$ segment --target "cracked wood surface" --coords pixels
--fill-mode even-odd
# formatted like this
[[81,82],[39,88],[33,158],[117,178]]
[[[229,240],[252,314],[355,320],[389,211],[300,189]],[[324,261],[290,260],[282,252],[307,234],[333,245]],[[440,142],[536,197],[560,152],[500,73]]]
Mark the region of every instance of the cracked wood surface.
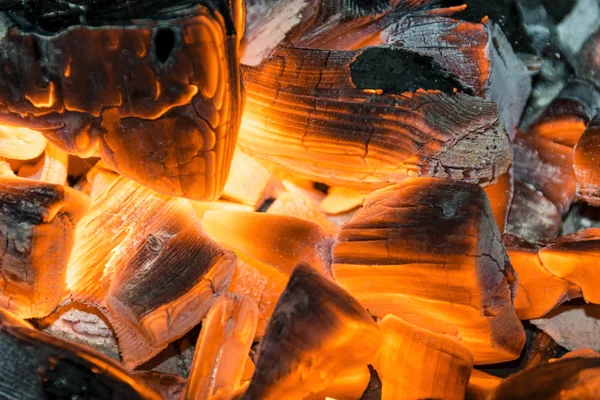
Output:
[[382,95],[373,91],[357,89],[350,77],[350,65],[362,51],[325,51],[310,49],[280,48],[258,67],[243,67],[247,90],[247,103],[239,139],[240,148],[261,162],[293,171],[298,176],[330,184],[373,190],[413,176],[432,176],[485,184],[493,182],[507,170],[510,162],[509,141],[497,118],[496,105],[482,99],[462,94],[448,95],[435,91],[406,92],[401,95]]
[[[127,19],[108,26],[82,25],[80,21],[59,31],[41,34],[26,29],[32,25],[38,28],[42,17],[34,15],[30,25],[22,26],[23,20],[16,17],[19,10],[7,13],[0,8],[0,65],[0,121],[39,130],[50,140],[69,153],[84,156],[99,154],[111,168],[162,193],[204,200],[217,199],[224,186],[235,145],[241,114],[242,96],[237,51],[239,39],[233,26],[236,13],[244,11],[214,6],[213,2],[187,3],[187,8],[175,12],[162,2],[164,15],[153,14],[159,21]],[[149,2],[135,1],[136,8]],[[239,8],[243,6],[239,0],[231,3]]]
[[355,213],[351,221],[343,226],[334,247],[332,269],[336,281],[360,301],[373,315],[381,317],[389,313],[396,314],[411,324],[460,338],[474,354],[476,365],[518,358],[525,339],[524,332],[515,312],[513,302],[517,286],[517,279],[503,245],[485,193],[479,186],[429,178],[413,178],[396,185],[374,192],[365,199],[364,206]]

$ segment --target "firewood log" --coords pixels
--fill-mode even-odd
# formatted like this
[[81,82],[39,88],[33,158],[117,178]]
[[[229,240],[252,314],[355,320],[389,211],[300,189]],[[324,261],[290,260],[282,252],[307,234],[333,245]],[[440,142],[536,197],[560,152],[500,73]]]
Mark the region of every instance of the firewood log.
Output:
[[[491,183],[507,171],[510,160],[508,138],[497,118],[496,105],[482,99],[459,93],[452,94],[456,83],[450,80],[429,60],[405,50],[393,50],[406,65],[407,73],[400,95],[383,95],[357,88],[349,75],[348,68],[363,51],[329,51],[289,48],[281,48],[257,67],[245,67],[244,74],[248,93],[245,113],[239,139],[240,148],[263,163],[292,171],[300,177],[330,184],[357,188],[368,191],[414,176],[428,176],[448,178],[475,183]],[[432,84],[424,90],[419,89],[425,75],[430,83],[437,79],[444,84]]]
[[328,214],[337,215],[353,210],[361,206],[367,194],[359,192],[349,188],[334,186],[329,188],[327,195],[321,202],[320,205],[321,209]]
[[242,98],[237,49],[243,28],[243,1],[167,1],[131,0],[126,3],[103,1],[78,1],[76,7],[57,1],[46,1],[43,6],[31,7],[28,1],[10,0],[0,6],[3,29],[0,42],[0,112],[0,121],[39,130],[50,140],[70,153],[83,156],[98,154],[117,171],[162,193],[206,200],[217,199],[225,184],[240,122]]
[[74,299],[95,307],[106,316],[117,336],[124,365],[129,368],[136,367],[162,350],[172,341],[183,335],[202,320],[215,298],[228,287],[235,268],[235,255],[214,242],[202,232],[201,225],[188,201],[161,195],[121,176],[110,185],[107,190],[94,199],[90,212],[81,221],[77,228],[74,249],[67,272],[67,283]]
[[67,265],[75,236],[75,226],[89,208],[89,200],[87,196],[78,191],[66,186],[29,180],[15,176],[10,169],[0,170],[0,242],[2,246],[0,253],[0,307],[5,308],[23,318],[41,318],[51,313],[67,293],[67,286],[65,280]]
[[188,400],[230,399],[240,386],[244,369],[257,326],[258,310],[255,301],[245,296],[234,294],[225,294],[216,301],[204,320],[196,347],[185,397]]
[[325,389],[319,392],[307,396],[304,400],[322,400],[327,398],[340,399],[360,399],[368,385],[371,377],[369,369],[367,365],[359,364],[351,365],[343,369]]
[[500,232],[504,233],[512,200],[514,193],[514,180],[511,171],[499,177],[496,183],[483,187],[488,197],[493,215]]
[[303,263],[295,268],[270,320],[265,335],[260,344],[255,371],[250,384],[242,399],[273,399],[277,398],[302,399],[309,394],[323,390],[349,365],[370,364],[381,342],[381,332],[371,317],[354,298],[334,283],[324,277],[311,267]]
[[0,352],[3,358],[0,368],[0,386],[5,399],[86,398],[111,398],[157,400],[162,398],[136,378],[128,375],[118,363],[84,346],[59,339],[33,329],[27,322],[21,320],[0,308]]
[[383,341],[378,351],[374,366],[382,381],[382,400],[403,400],[432,398],[431,399],[463,400],[473,364],[473,355],[464,343],[459,342],[456,338],[436,333],[426,329],[417,327],[394,315],[388,314],[379,323],[382,333]]
[[391,187],[373,192],[365,201],[363,208],[357,211],[351,221],[342,227],[333,251],[333,273],[337,282],[354,296],[375,316],[382,317],[389,313],[397,315],[413,325],[459,337],[474,354],[476,364],[492,363],[518,358],[526,336],[514,310],[513,301],[517,287],[517,279],[495,224],[485,192],[480,186],[430,178],[413,178]]

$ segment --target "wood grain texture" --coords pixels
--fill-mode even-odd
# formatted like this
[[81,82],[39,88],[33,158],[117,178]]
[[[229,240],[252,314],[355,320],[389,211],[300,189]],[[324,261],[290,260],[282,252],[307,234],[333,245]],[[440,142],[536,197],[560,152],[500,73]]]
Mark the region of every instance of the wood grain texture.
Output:
[[[27,2],[16,1],[26,6],[9,12],[0,10],[4,28],[0,37],[0,62],[4,67],[0,73],[0,121],[40,130],[50,140],[72,154],[87,156],[98,154],[117,171],[162,193],[204,200],[217,199],[224,186],[235,145],[241,114],[242,97],[237,52],[238,40],[234,27],[234,15],[244,10],[230,10],[226,4],[243,6],[242,2],[188,2],[178,1],[180,9],[175,11],[165,2],[133,1],[131,6],[157,19],[132,19],[131,10],[115,4],[93,2],[90,12],[97,17],[108,10],[127,18],[108,19],[100,25],[86,24],[79,19],[69,22],[70,14],[82,9],[73,8],[57,21],[59,31],[39,34],[29,29],[43,29],[41,15],[28,15]],[[56,2],[45,2],[46,6],[60,9],[64,6]],[[45,16],[57,18],[49,9]]]
[[498,120],[495,105],[482,99],[458,93],[452,96],[435,91],[407,92],[401,95],[381,95],[371,91],[358,90],[350,80],[349,65],[361,51],[326,51],[306,49],[280,48],[258,67],[243,67],[247,90],[247,103],[239,139],[240,148],[266,164],[292,171],[298,176],[331,184],[372,190],[414,176],[433,176],[478,183],[491,183],[508,169],[510,158],[508,139]]
[[376,324],[360,304],[346,292],[334,283],[328,280],[307,264],[300,264],[293,272],[286,288],[279,300],[259,348],[255,371],[250,384],[242,399],[268,399],[275,398],[302,399],[312,392],[324,390],[344,368],[358,363],[370,364],[381,341],[381,334]]
[[351,221],[343,226],[334,247],[332,268],[336,281],[360,301],[373,315],[381,317],[389,313],[397,315],[414,325],[459,337],[474,354],[476,365],[518,358],[524,342],[524,331],[515,313],[513,302],[517,287],[517,279],[504,248],[485,193],[479,186],[429,178],[413,178],[391,187],[374,192],[365,199],[364,207],[355,213]]

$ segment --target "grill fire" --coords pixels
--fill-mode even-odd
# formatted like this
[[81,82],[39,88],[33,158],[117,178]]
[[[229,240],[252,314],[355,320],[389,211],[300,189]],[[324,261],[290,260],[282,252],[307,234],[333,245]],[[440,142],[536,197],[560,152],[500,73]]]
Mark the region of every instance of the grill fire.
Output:
[[0,399],[419,400],[600,399],[600,342],[596,337],[599,324],[600,174],[595,157],[600,151],[600,2],[596,0],[88,0],[0,0]]

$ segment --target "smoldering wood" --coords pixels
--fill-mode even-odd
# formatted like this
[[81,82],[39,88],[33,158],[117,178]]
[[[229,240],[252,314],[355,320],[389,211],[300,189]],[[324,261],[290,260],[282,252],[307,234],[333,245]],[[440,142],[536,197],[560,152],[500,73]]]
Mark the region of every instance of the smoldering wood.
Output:
[[140,0],[125,3],[104,1],[96,2],[79,1],[80,7],[69,7],[61,1],[49,1],[35,8],[29,0],[14,0],[4,4],[0,14],[3,29],[0,38],[0,62],[4,67],[0,74],[0,121],[41,130],[46,137],[72,154],[87,156],[98,154],[117,171],[161,192],[204,200],[217,198],[224,186],[234,148],[241,115],[241,90],[237,52],[236,20],[243,2],[179,1],[173,2]]
[[239,144],[242,149],[265,164],[293,171],[296,176],[327,183],[372,190],[412,176],[433,176],[486,184],[494,182],[498,176],[507,171],[510,159],[507,136],[498,120],[495,105],[482,99],[458,93],[451,96],[435,91],[428,92],[420,90],[399,95],[383,95],[358,89],[350,77],[348,67],[363,51],[327,51],[307,49],[281,48],[258,67],[244,67],[247,90],[247,100],[243,126],[240,132]]
[[11,399],[35,399],[69,397],[118,398],[160,400],[159,395],[125,372],[120,365],[108,358],[86,347],[59,339],[33,329],[30,325],[0,309],[0,353],[4,357],[0,367],[0,389],[4,398]]

